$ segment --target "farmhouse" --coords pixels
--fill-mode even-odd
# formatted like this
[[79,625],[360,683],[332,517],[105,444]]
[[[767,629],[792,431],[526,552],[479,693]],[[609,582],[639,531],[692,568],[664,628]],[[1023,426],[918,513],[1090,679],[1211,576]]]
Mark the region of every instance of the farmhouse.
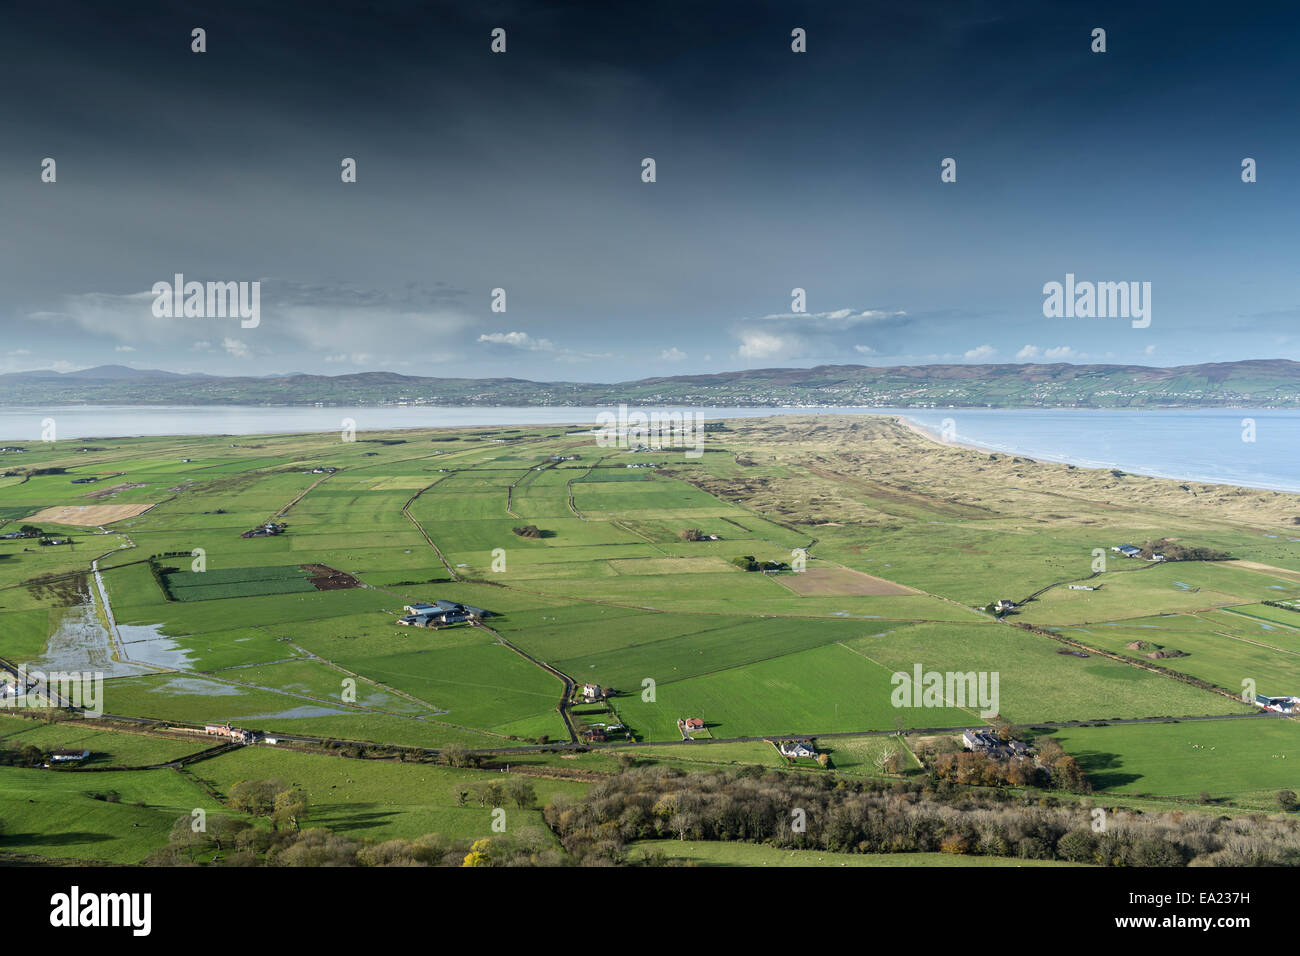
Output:
[[600,685],[587,683],[581,686],[580,691],[580,695],[588,701],[594,701],[600,699],[603,695],[603,691]]
[[492,613],[483,609],[445,600],[438,600],[432,604],[422,603],[409,604],[404,607],[407,615],[398,619],[396,623],[407,626],[428,627],[437,627],[464,622],[475,622]]
[[705,729],[705,722],[700,718],[688,718],[683,722],[684,726],[687,731],[696,731]]
[[985,731],[975,730],[969,730],[962,733],[962,743],[967,749],[975,751],[980,750],[987,750],[1001,745],[1000,739],[994,734]]
[[1269,697],[1259,694],[1255,699],[1255,703],[1262,708],[1284,714],[1295,714],[1300,706],[1300,697]]
[[243,533],[240,537],[247,538],[251,538],[271,536],[282,534],[287,528],[287,524],[268,522],[259,527]]
[[205,726],[205,734],[225,737],[235,742],[243,744],[250,744],[264,736],[261,732],[232,727],[229,723],[225,724],[209,724]]
[[87,749],[76,750],[74,749],[63,749],[53,751],[50,756],[51,763],[64,763],[81,761],[89,758],[91,752]]
[[1130,544],[1114,546],[1111,550],[1120,554],[1125,557],[1131,558],[1139,556],[1141,552],[1140,549]]
[[1077,584],[1071,584],[1068,589],[1073,590],[1094,591],[1097,587]]
[[817,757],[817,752],[808,741],[782,741],[777,744],[777,748],[781,755],[790,758],[813,758]]
[[994,759],[1002,759],[1010,757],[1024,757],[1032,751],[1029,745],[1019,740],[1002,741],[998,734],[989,731],[973,729],[963,732],[961,739],[962,743],[968,750],[985,754]]
[[1019,606],[1016,602],[1005,599],[999,599],[994,604],[994,611],[1001,614],[1014,609]]

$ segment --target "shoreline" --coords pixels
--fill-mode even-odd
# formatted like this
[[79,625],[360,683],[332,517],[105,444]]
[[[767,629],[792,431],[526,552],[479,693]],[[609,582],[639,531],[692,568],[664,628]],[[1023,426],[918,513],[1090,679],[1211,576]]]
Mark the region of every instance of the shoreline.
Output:
[[900,415],[889,416],[906,429],[930,441],[945,447],[957,447],[975,451],[991,453],[1005,453],[995,449],[982,446],[973,443],[960,441],[948,441],[928,430],[923,426],[907,419]]
[[[909,431],[929,441],[944,447],[965,449],[982,453],[1022,457],[1038,463],[1046,463],[1070,466],[1083,470],[1107,470],[1115,466],[1080,460],[1063,459],[1059,456],[1046,456],[1025,451],[1011,451],[1001,448],[976,444],[968,441],[946,441],[923,426],[896,413],[888,416]],[[1130,468],[1124,470],[1129,474],[1162,480],[1188,482],[1204,485],[1232,487],[1256,491],[1266,491],[1284,494],[1300,495],[1300,486],[1288,487],[1241,483],[1228,480],[1212,480],[1201,477],[1189,477],[1182,475],[1155,474]]]

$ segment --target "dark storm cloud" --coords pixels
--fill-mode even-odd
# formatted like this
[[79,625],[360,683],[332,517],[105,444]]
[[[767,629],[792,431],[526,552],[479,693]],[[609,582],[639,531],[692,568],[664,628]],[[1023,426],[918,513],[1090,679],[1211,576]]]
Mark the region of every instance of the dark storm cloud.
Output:
[[[931,355],[974,361],[1046,352],[1192,360],[1251,357],[1275,345],[1271,324],[1246,321],[1226,340],[1222,318],[1295,308],[1286,273],[1295,243],[1280,209],[1293,202],[1300,145],[1286,123],[1297,95],[1284,67],[1299,52],[1289,13],[1260,9],[1247,19],[1200,7],[1114,4],[536,3],[54,3],[13,9],[0,36],[0,79],[13,94],[0,99],[0,188],[5,212],[0,251],[5,368],[94,363],[119,348],[138,365],[260,372],[305,366],[398,367],[414,342],[455,360],[461,374],[610,378],[833,359],[880,362]],[[161,326],[138,307],[153,284],[179,273],[202,281],[264,280],[263,323],[255,330]],[[1156,319],[1142,337],[1103,325],[1049,323],[1041,314],[1041,285],[1067,273],[1154,282]],[[812,315],[885,311],[907,319],[835,328],[828,319],[782,318],[795,287],[806,288]],[[1246,188],[1235,176],[1241,156],[1261,154],[1261,182]],[[939,159],[958,158],[958,183],[938,183]],[[1110,52],[1091,54],[1088,32],[1107,26]],[[490,30],[507,29],[508,54],[489,53]],[[809,53],[790,53],[790,29],[807,29]],[[39,182],[39,161],[57,159],[58,183]],[[191,28],[206,28],[208,53],[190,53]],[[342,158],[356,158],[358,183],[339,182]],[[640,160],[657,159],[658,182],[640,183]],[[496,287],[508,290],[508,311],[490,311]]]

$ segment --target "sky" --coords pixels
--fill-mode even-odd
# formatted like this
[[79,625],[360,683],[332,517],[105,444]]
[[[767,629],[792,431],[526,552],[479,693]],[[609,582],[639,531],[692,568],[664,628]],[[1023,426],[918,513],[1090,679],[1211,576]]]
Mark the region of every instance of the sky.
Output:
[[[12,8],[0,41],[0,372],[113,364],[227,375],[393,371],[413,375],[603,381],[769,367],[1052,361],[1161,365],[1300,356],[1295,210],[1300,194],[1299,11],[1278,2],[1237,9],[1206,3],[935,2],[927,4],[668,0],[651,3],[377,2],[49,3]],[[1044,317],[1045,283],[1075,281],[1150,283],[1150,325],[1140,329],[1123,317]],[[156,316],[154,288],[181,273],[187,282],[259,282],[257,325],[218,315]],[[344,158],[356,160],[356,182],[341,181]],[[942,182],[942,161],[955,159],[956,182]],[[1241,181],[1246,157],[1255,160],[1257,182]],[[792,51],[794,29],[806,31],[806,53]],[[192,51],[194,28],[205,30],[206,52]],[[505,53],[491,51],[495,28],[505,30]],[[1106,52],[1093,52],[1095,28],[1105,29]],[[643,181],[643,159],[655,160],[655,182]]]

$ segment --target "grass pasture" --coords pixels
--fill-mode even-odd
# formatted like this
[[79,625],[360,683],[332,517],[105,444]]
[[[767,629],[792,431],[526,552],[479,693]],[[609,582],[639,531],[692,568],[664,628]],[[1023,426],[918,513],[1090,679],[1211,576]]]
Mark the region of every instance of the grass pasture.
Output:
[[[0,520],[9,532],[30,516],[73,543],[56,547],[0,537],[0,659],[42,661],[55,643],[81,642],[105,663],[123,647],[152,670],[106,681],[106,711],[189,723],[228,722],[276,733],[425,747],[494,750],[570,739],[558,708],[566,680],[615,691],[608,704],[645,747],[623,748],[631,757],[685,767],[786,764],[761,737],[812,736],[843,776],[874,776],[894,731],[973,727],[987,720],[977,700],[895,707],[894,691],[922,671],[997,676],[999,715],[1020,724],[1246,715],[1254,708],[1179,678],[1197,678],[1236,694],[1249,679],[1265,694],[1300,694],[1300,612],[1264,602],[1300,604],[1300,557],[1293,538],[1300,497],[1113,474],[937,445],[884,418],[817,415],[734,421],[702,458],[599,448],[593,436],[555,427],[387,432],[340,444],[336,435],[150,438],[48,443],[5,463],[25,473],[0,479]],[[182,808],[205,805],[200,781],[222,794],[238,778],[291,776],[313,792],[317,823],[365,836],[484,835],[484,808],[456,806],[454,787],[484,777],[471,771],[315,757],[259,746],[173,772],[8,771],[0,818],[36,854],[133,863],[144,855]],[[1290,779],[1292,720],[1231,719],[1068,728],[1057,735],[1105,793],[1186,799],[1208,789],[1219,806],[1262,806]],[[0,718],[0,735],[42,746],[89,746],[101,768],[172,760],[189,742]],[[1165,538],[1226,551],[1237,561],[1147,563],[1116,558],[1110,546]],[[434,629],[398,626],[405,605],[442,600],[488,610],[483,621]],[[529,770],[613,770],[620,752],[614,743],[585,754],[520,751]],[[98,559],[122,645],[84,614]],[[789,563],[806,548],[805,573],[747,573],[733,562],[741,556]],[[355,576],[360,587],[317,591],[305,568],[318,564]],[[110,526],[69,526],[70,508],[118,509]],[[679,745],[678,718],[703,718],[709,742]],[[246,540],[240,534],[271,519],[287,523],[286,534]],[[994,600],[1031,598],[1005,621],[983,610]],[[1028,623],[1084,645],[1087,657],[1062,642],[1011,625]],[[577,792],[590,781],[547,780],[538,791]],[[1106,571],[1090,578],[1096,548],[1107,556]],[[86,796],[103,783],[121,803]],[[163,592],[148,561],[166,569]]]
[[1100,793],[1176,797],[1195,801],[1204,790],[1212,800],[1234,802],[1262,808],[1276,808],[1271,793],[1278,789],[1294,789],[1300,782],[1300,724],[1282,717],[1260,717],[1246,719],[1077,728],[1061,731],[1055,736],[1067,752],[1075,756]]

